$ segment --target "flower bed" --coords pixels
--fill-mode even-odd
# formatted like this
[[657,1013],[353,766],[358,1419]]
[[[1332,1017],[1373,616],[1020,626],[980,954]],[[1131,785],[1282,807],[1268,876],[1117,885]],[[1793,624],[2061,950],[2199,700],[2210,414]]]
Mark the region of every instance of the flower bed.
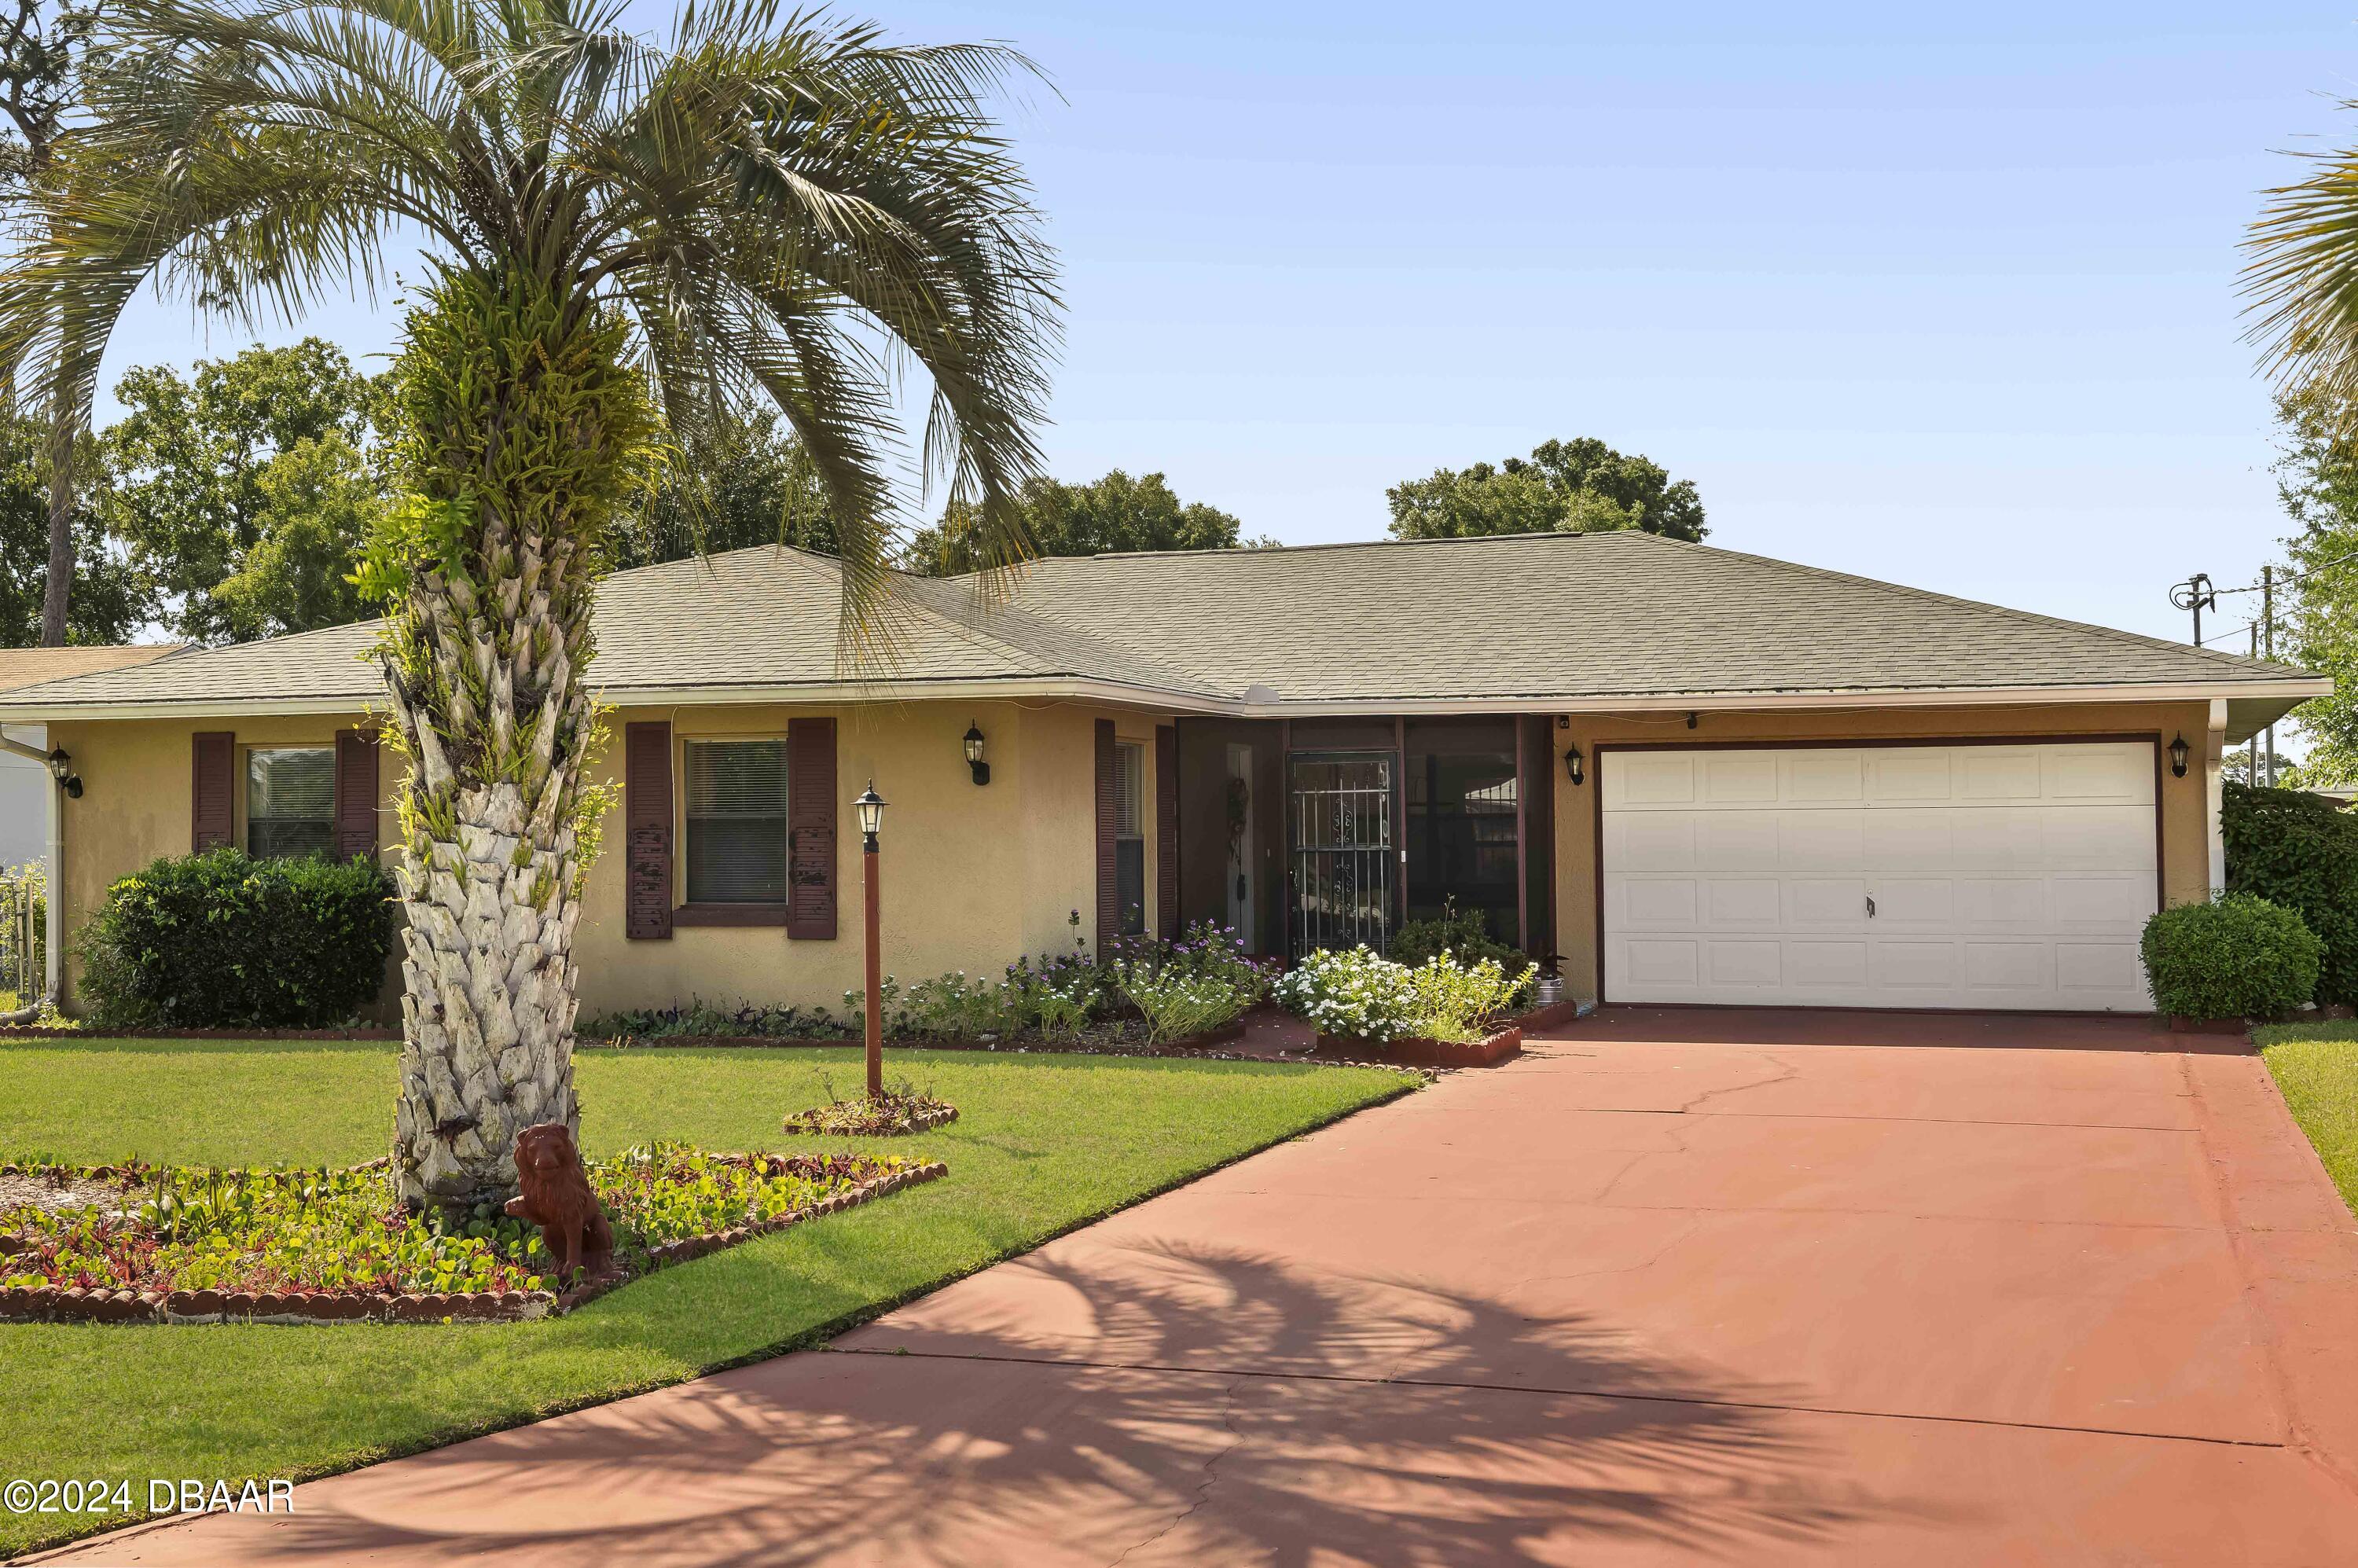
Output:
[[1472,1041],[1409,1035],[1379,1044],[1355,1037],[1318,1035],[1318,1049],[1346,1061],[1369,1061],[1404,1067],[1444,1068],[1492,1066],[1520,1053],[1523,1038],[1521,1027],[1510,1025],[1485,1037]]
[[285,1322],[499,1320],[559,1314],[651,1270],[701,1255],[945,1174],[945,1165],[855,1154],[717,1154],[666,1143],[587,1164],[590,1181],[613,1226],[614,1271],[570,1282],[557,1280],[536,1228],[485,1205],[462,1219],[413,1217],[397,1203],[385,1168],[234,1171],[148,1166],[0,1165],[0,1173],[72,1188],[78,1201],[52,1206],[21,1199],[0,1212],[0,1317],[199,1322],[242,1318]]
[[860,1136],[886,1136],[914,1134],[955,1121],[958,1114],[957,1108],[933,1096],[903,1089],[879,1096],[839,1100],[786,1116],[783,1130],[789,1134]]

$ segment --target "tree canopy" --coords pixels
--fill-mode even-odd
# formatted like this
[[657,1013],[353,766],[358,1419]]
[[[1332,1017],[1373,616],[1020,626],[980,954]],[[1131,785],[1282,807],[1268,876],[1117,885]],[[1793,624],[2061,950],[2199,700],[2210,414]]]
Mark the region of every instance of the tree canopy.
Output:
[[2309,742],[2296,780],[2306,788],[2358,784],[2358,447],[2346,433],[2358,427],[2321,386],[2279,396],[2280,458],[2275,469],[2280,498],[2298,531],[2285,541],[2294,572],[2278,610],[2277,654],[2333,676],[2336,690],[2293,710]]
[[[1019,492],[1023,524],[1031,553],[1044,557],[1069,557],[1121,552],[1232,548],[1268,540],[1242,541],[1239,519],[1204,502],[1182,502],[1160,471],[1135,478],[1119,468],[1092,481],[1076,484],[1039,476],[1027,481]],[[977,571],[992,563],[975,546],[973,530],[955,511],[939,524],[917,532],[903,553],[908,568],[926,575],[947,576]]]
[[357,371],[341,349],[316,337],[283,348],[253,347],[227,359],[199,361],[186,378],[168,367],[134,368],[115,388],[126,413],[100,439],[103,470],[96,504],[173,633],[194,642],[245,641],[349,622],[368,612],[349,579],[365,539],[389,504],[378,458],[382,384]]
[[1388,490],[1391,535],[1401,539],[1457,537],[1536,532],[1597,532],[1633,528],[1681,540],[1698,541],[1706,534],[1704,509],[1693,481],[1672,481],[1665,470],[1643,455],[1626,455],[1592,438],[1542,442],[1527,459],[1509,458],[1497,466],[1481,461],[1463,470],[1438,469],[1427,478],[1405,481]]
[[[24,416],[0,411],[0,646],[34,646],[42,642],[49,558],[50,475],[46,426]],[[87,644],[126,642],[150,619],[153,604],[141,577],[106,536],[95,509],[85,502],[71,512],[76,563],[74,589],[70,601],[66,641]]]

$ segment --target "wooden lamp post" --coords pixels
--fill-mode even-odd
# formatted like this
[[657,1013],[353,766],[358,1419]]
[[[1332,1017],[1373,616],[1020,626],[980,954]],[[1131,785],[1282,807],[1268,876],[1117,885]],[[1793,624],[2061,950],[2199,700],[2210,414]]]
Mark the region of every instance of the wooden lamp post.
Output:
[[883,1092],[882,1056],[880,904],[879,885],[879,832],[886,802],[875,793],[872,777],[864,792],[853,803],[863,838],[866,1006],[865,1025],[867,1090],[870,1098],[882,1098]]

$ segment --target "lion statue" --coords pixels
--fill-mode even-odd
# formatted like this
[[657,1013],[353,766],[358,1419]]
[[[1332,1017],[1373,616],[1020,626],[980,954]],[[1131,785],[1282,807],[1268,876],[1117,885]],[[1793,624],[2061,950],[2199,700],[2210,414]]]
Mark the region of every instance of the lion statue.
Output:
[[517,1136],[514,1156],[522,1194],[505,1204],[505,1213],[540,1226],[545,1248],[557,1262],[557,1278],[567,1280],[580,1272],[603,1273],[611,1268],[614,1242],[609,1220],[590,1187],[570,1130],[560,1121],[525,1127]]

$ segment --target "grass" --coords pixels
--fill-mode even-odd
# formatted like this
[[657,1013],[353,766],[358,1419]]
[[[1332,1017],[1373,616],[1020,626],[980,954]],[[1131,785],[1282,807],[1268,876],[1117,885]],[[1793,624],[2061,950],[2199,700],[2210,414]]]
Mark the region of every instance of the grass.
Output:
[[[241,1479],[324,1475],[808,1345],[908,1298],[1247,1153],[1404,1091],[1414,1080],[1378,1071],[1180,1060],[894,1051],[889,1067],[960,1108],[958,1121],[917,1136],[875,1140],[784,1135],[782,1115],[858,1089],[858,1050],[586,1050],[577,1060],[586,1153],[610,1152],[661,1136],[726,1150],[863,1148],[947,1161],[947,1179],[644,1278],[559,1321],[519,1325],[165,1327],[148,1325],[0,1325],[7,1417],[0,1425],[0,1477],[131,1476],[137,1496],[148,1476]],[[217,1164],[361,1161],[385,1151],[396,1084],[394,1047],[374,1043],[87,1041],[0,1046],[0,1151],[81,1162],[125,1156]],[[0,1514],[0,1556],[124,1521]]]
[[2316,1149],[2329,1174],[2353,1213],[2358,1213],[2358,1021],[2330,1021],[2259,1027],[2253,1036],[2291,1113]]

